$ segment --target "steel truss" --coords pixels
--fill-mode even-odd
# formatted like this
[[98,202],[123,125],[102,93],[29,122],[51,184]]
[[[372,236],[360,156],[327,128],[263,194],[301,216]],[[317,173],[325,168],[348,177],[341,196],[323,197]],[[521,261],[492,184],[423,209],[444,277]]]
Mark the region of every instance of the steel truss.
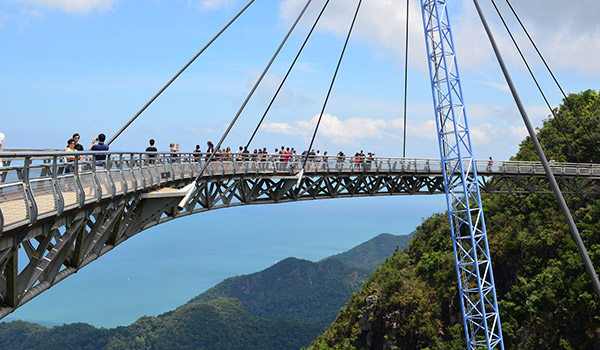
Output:
[[[441,176],[413,175],[398,175],[356,174],[344,176],[331,175],[306,178],[301,187],[295,188],[296,179],[288,177],[225,175],[204,178],[183,211],[177,211],[177,205],[181,199],[180,195],[153,197],[144,191],[114,197],[63,213],[59,216],[39,221],[34,225],[3,233],[0,238],[0,319],[35,297],[136,234],[153,226],[180,217],[213,209],[250,204],[265,204],[317,199],[408,194],[426,194],[443,193]],[[170,184],[176,187],[182,187],[191,182],[191,178]]]
[[[477,175],[471,144],[450,23],[445,0],[421,0],[422,13],[424,25],[428,60],[438,137],[455,259],[463,320],[468,349],[485,349],[504,348],[497,300]],[[457,176],[461,181],[451,182]]]

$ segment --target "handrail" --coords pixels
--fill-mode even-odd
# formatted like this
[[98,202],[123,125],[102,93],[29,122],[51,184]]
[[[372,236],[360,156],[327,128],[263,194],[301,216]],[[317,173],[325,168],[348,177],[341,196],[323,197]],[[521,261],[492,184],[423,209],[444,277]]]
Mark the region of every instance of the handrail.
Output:
[[[146,191],[166,186],[182,186],[186,180],[195,178],[206,161],[208,153],[107,152],[103,151],[56,152],[37,151],[33,152],[0,152],[0,233],[24,225],[32,225],[38,220],[82,207],[88,204],[135,192]],[[304,173],[308,177],[318,174],[343,174],[347,176],[358,176],[362,174],[412,174],[440,176],[443,170],[440,159],[383,157],[364,157],[328,155],[310,157]],[[253,176],[296,176],[301,168],[302,155],[232,153],[219,155],[209,163],[203,176],[207,178],[226,175]],[[541,164],[536,162],[475,160],[476,171],[482,176],[504,175],[511,176],[545,176]],[[583,176],[600,178],[600,165],[588,163],[554,163],[553,170],[557,175],[575,177]],[[74,161],[66,161],[66,156],[75,157]]]
[[[149,152],[113,151],[77,151],[75,154],[80,156],[85,155],[109,155],[113,154],[124,155],[153,155],[165,157],[170,156],[181,156],[194,157],[199,156],[204,158],[211,153],[204,152],[200,153],[190,152]],[[42,157],[63,156],[74,155],[71,151],[39,151],[14,151],[8,152],[6,151],[0,152],[0,159],[7,158],[16,158],[29,156],[33,158]],[[523,161],[503,160],[499,161],[493,160],[493,166],[504,165],[511,165],[515,164],[522,165],[541,165],[540,161]],[[301,154],[293,155],[285,155],[269,153],[270,154],[245,153],[240,156],[249,158],[262,156],[275,157],[283,157],[302,158]],[[554,162],[553,166],[600,167],[600,164],[592,163],[582,163]],[[412,160],[423,161],[440,161],[439,159],[423,158],[381,157],[373,157],[372,159]],[[338,155],[329,155],[309,156],[309,158],[318,158],[337,159]],[[489,160],[474,160],[478,164],[489,164]],[[234,158],[241,155],[238,153],[230,153],[227,155]],[[354,159],[355,155],[344,155],[344,159]],[[368,159],[368,156],[363,156],[362,159]],[[227,153],[220,153],[221,157]]]

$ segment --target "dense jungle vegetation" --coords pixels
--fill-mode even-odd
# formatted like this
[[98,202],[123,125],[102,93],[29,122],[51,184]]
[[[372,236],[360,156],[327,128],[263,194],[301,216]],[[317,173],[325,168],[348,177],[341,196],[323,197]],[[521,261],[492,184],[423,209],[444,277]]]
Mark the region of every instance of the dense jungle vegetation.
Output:
[[[564,218],[553,195],[496,194],[482,196],[506,349],[535,349],[600,349],[600,301],[594,292]],[[437,214],[424,221],[407,249],[395,252],[370,278],[359,292],[354,294],[330,328],[308,348],[313,350],[386,349],[465,349],[465,344],[449,225],[447,215]],[[549,117],[538,131],[538,136],[548,158],[563,162],[600,162],[600,98],[597,91],[589,90],[572,95],[555,110],[557,117]],[[590,194],[581,197],[566,195],[569,206],[597,272],[600,266],[600,197]],[[538,160],[530,139],[526,137],[513,160]]]

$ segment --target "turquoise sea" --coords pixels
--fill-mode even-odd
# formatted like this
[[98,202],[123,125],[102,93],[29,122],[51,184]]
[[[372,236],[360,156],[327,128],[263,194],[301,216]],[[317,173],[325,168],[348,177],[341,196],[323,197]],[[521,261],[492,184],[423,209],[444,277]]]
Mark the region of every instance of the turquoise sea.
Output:
[[429,214],[446,211],[445,196],[400,196],[321,200],[271,205],[259,205],[215,210],[172,221],[142,232],[114,249],[34,299],[7,317],[5,321],[19,319],[38,322],[47,325],[59,325],[64,323],[83,322],[99,327],[113,327],[127,325],[144,315],[157,315],[173,309],[228,277],[260,271],[290,256],[316,261],[347,250],[381,233],[389,233],[398,235],[411,233]]

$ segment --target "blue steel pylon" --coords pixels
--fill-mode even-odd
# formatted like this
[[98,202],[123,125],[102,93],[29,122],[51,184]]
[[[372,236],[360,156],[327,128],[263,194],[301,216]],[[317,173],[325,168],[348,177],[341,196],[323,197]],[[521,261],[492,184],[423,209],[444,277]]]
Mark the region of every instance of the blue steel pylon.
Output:
[[[464,325],[468,349],[504,349],[500,320],[484,218],[461,87],[446,1],[442,0],[421,0],[421,6],[425,32],[428,62],[431,81],[436,123],[444,177],[444,181],[455,259]],[[460,182],[449,182],[456,174],[460,174]]]

